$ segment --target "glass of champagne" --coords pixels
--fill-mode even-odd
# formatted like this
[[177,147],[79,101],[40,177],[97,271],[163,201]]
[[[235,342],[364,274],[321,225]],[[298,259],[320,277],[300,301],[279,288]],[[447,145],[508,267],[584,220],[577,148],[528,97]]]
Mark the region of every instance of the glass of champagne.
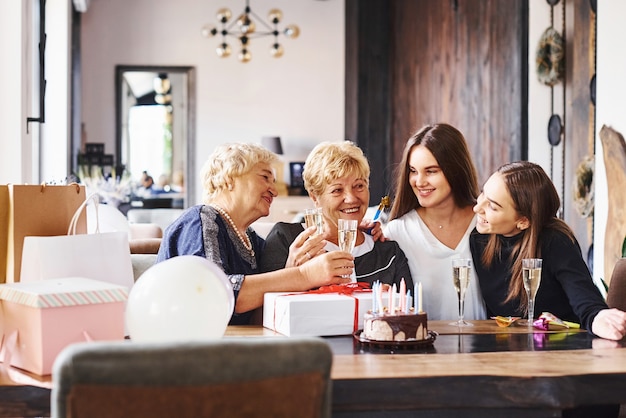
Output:
[[324,227],[323,219],[322,208],[309,208],[311,209],[306,209],[304,214],[306,226],[308,228],[312,226],[316,226],[316,235],[322,235]]
[[542,259],[531,258],[529,259],[523,259],[522,262],[523,284],[527,294],[528,300],[528,319],[527,326],[533,327],[535,298],[541,281]]
[[461,327],[470,326],[474,325],[464,320],[464,304],[466,291],[470,284],[472,261],[473,260],[466,258],[452,260],[453,280],[453,284],[456,290],[458,298],[459,314],[458,320],[449,324]]
[[[353,250],[356,242],[358,222],[356,220],[338,219],[338,245],[340,250],[351,253]],[[349,275],[344,275],[344,277],[352,277],[353,281],[356,281],[356,278]]]

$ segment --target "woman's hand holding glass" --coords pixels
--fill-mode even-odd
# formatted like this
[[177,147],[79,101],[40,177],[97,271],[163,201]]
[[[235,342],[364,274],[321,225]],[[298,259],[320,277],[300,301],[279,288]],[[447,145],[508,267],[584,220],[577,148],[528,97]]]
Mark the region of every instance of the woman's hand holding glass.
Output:
[[350,275],[345,278],[346,272],[352,273],[354,270],[354,259],[350,254],[340,251],[332,251],[321,254],[298,267],[303,275],[310,281],[309,288],[316,288],[324,285],[351,283]]

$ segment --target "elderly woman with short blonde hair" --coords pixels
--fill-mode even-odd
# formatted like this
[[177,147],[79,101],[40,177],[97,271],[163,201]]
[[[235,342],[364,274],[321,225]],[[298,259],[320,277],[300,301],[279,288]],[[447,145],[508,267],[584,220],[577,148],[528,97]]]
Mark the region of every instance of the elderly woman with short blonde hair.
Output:
[[[320,143],[312,150],[306,160],[303,173],[304,185],[316,207],[322,208],[324,223],[324,233],[318,236],[314,227],[304,229],[301,224],[277,223],[266,238],[266,249],[262,258],[261,271],[274,271],[281,268],[308,264],[327,254],[340,253],[338,243],[338,219],[353,219],[365,229],[369,224],[364,219],[370,198],[369,185],[370,168],[367,159],[360,148],[350,141]],[[355,258],[355,277],[357,281],[371,283],[378,281],[388,284],[399,284],[403,278],[408,288],[413,288],[413,282],[406,257],[396,242],[390,241],[378,241],[359,229],[353,254]]]
[[166,229],[156,262],[180,255],[194,255],[204,257],[215,263],[227,274],[235,293],[235,312],[229,324],[249,324],[253,310],[263,305],[264,292],[303,291],[325,285],[342,283],[350,281],[343,277],[346,271],[352,271],[353,259],[349,254],[338,252],[321,257],[315,263],[283,269],[269,273],[260,274],[259,266],[265,243],[250,226],[255,221],[269,214],[271,204],[277,193],[274,174],[270,165],[278,159],[274,154],[259,145],[238,143],[218,146],[203,167],[203,204],[190,207]]

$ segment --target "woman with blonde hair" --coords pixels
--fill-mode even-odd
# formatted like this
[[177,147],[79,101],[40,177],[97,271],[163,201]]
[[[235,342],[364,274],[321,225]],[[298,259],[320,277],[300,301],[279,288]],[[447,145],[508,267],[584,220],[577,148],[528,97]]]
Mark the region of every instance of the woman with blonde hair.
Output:
[[[356,220],[361,227],[357,234],[356,244],[353,251],[355,276],[356,281],[372,283],[378,281],[383,283],[399,285],[403,278],[408,289],[413,289],[413,282],[405,255],[396,243],[391,241],[378,241],[361,230],[374,226],[371,222],[364,220],[370,197],[369,186],[370,167],[367,159],[360,148],[350,141],[341,142],[324,142],[317,145],[311,152],[306,160],[303,173],[304,185],[315,206],[322,209],[324,221],[323,234],[317,235],[315,227],[304,229],[300,223],[277,223],[267,236],[267,244],[261,267],[264,272],[292,266],[305,265],[319,257],[341,252],[338,245],[338,219]],[[380,236],[380,226],[375,234]]]
[[349,282],[343,275],[352,271],[353,257],[343,252],[330,253],[318,258],[313,262],[260,275],[259,266],[265,243],[250,226],[255,221],[269,213],[273,199],[277,194],[274,174],[271,167],[278,157],[260,145],[239,143],[218,146],[203,167],[203,204],[189,208],[165,230],[157,262],[181,255],[195,255],[207,258],[219,266],[228,276],[234,290],[236,302],[231,324],[248,324],[253,310],[262,306],[265,292],[294,291],[303,291],[325,285]]

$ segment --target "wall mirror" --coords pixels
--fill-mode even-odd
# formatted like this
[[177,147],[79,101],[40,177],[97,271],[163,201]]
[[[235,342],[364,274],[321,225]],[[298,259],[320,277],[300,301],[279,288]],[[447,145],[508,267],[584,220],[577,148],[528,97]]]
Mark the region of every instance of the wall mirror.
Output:
[[149,208],[162,207],[186,208],[191,205],[194,196],[195,172],[193,156],[195,149],[195,73],[194,67],[156,66],[132,66],[118,65],[116,69],[115,81],[116,91],[116,166],[124,168],[125,173],[138,185],[137,196],[134,206]]

